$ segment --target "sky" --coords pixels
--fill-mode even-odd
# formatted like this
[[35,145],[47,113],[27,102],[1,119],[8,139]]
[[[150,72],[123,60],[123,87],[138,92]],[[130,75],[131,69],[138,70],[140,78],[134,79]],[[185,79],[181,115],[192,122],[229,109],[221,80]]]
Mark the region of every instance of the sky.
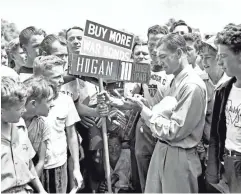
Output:
[[66,29],[75,25],[84,27],[86,19],[117,29],[124,29],[137,35],[145,37],[148,27],[157,24],[165,24],[169,18],[182,19],[186,21],[191,27],[198,28],[203,32],[208,33],[214,33],[220,31],[226,24],[231,23],[241,24],[241,13],[240,15],[241,0],[57,0],[1,0],[1,4],[0,8],[1,18],[15,23],[19,30],[31,25],[44,29],[48,33],[57,33],[63,29]]

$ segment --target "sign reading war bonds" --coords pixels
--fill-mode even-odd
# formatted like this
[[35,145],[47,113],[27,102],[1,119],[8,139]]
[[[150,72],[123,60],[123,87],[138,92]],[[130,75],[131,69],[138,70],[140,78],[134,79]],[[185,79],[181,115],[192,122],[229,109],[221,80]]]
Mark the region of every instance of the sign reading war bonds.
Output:
[[143,63],[136,63],[124,61],[113,59],[109,59],[105,58],[82,55],[71,54],[69,57],[69,74],[74,75],[86,76],[91,77],[101,78],[109,80],[123,81],[143,83],[148,83],[150,78],[150,65]]
[[82,42],[81,54],[93,56],[123,60],[130,60],[131,56],[131,51],[133,44],[134,40],[134,36],[131,34],[126,33],[94,22],[88,20],[87,19],[85,28],[84,35]]

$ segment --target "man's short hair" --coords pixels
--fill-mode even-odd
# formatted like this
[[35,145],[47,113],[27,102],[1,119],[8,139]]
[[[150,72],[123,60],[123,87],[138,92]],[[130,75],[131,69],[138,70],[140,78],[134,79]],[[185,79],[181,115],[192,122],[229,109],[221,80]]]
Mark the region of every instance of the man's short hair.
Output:
[[170,32],[168,32],[168,27],[166,26],[155,25],[151,27],[150,27],[147,32],[147,37],[149,38],[150,33],[151,34],[156,34],[154,35],[161,34],[166,35]]
[[73,29],[77,29],[83,31],[84,31],[84,29],[80,27],[76,26],[69,28],[66,32],[66,41],[68,37],[68,32]]
[[138,45],[148,45],[147,41],[146,41],[142,39],[138,36],[135,36],[134,39],[134,43],[132,48],[132,52],[134,52],[135,47]]
[[46,73],[50,71],[56,66],[60,66],[64,67],[65,61],[56,56],[52,55],[47,55],[49,56],[42,56],[36,57],[33,63],[33,74],[36,76],[46,76]]
[[187,53],[187,49],[186,42],[183,36],[182,36],[178,34],[170,34],[166,35],[160,39],[157,43],[157,48],[161,46],[164,42],[166,45],[167,49],[168,49],[173,52],[174,52],[179,48],[185,53]]
[[227,46],[233,53],[237,54],[241,52],[241,27],[240,25],[228,24],[223,30],[217,34],[215,42],[217,44],[219,44]]
[[22,83],[15,79],[11,77],[2,76],[1,79],[1,104],[2,108],[6,109],[7,108],[9,109],[10,107],[15,106],[25,101],[27,97],[27,92],[26,88],[23,83]]
[[187,23],[183,20],[179,20],[175,22],[174,22],[170,29],[170,32],[173,32],[176,27],[179,26],[187,26],[189,33],[192,33],[192,28],[186,24]]
[[118,135],[114,133],[109,133],[108,136],[108,140],[116,139],[118,142],[119,143],[121,144],[121,137]]
[[135,47],[138,46],[146,45],[147,46],[148,45],[147,41],[145,41],[139,37],[137,35],[134,39],[134,43],[132,49],[132,58],[135,50]]
[[46,36],[46,32],[41,29],[39,29],[33,26],[29,26],[31,27],[28,27],[21,31],[19,36],[20,46],[22,47],[24,45],[28,44],[28,43],[30,39],[33,35],[43,35],[44,37]]
[[51,87],[48,81],[43,78],[45,77],[41,76],[37,76],[39,77],[32,76],[23,82],[27,89],[28,96],[27,101],[35,100],[40,101],[43,99],[47,99],[49,97],[50,93],[50,87]]
[[189,41],[194,42],[200,40],[201,40],[201,36],[197,33],[186,33],[188,34],[184,34],[183,36],[185,40],[185,41]]
[[50,34],[46,36],[43,40],[40,45],[40,55],[46,54],[47,55],[51,55],[52,45],[56,40],[59,41],[60,44],[64,46],[68,45],[67,44],[66,41],[63,37],[55,35],[56,34]]

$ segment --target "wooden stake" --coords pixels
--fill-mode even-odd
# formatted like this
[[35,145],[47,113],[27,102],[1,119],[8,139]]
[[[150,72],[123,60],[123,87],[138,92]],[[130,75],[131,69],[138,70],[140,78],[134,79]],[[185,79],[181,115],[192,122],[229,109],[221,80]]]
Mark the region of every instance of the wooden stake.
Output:
[[[102,131],[104,147],[104,157],[106,173],[106,176],[108,188],[108,193],[112,193],[111,179],[110,172],[109,154],[108,146],[107,129],[106,121],[106,117],[103,117],[102,120]],[[102,78],[99,78],[99,83],[101,93],[103,90],[104,92],[103,80]]]

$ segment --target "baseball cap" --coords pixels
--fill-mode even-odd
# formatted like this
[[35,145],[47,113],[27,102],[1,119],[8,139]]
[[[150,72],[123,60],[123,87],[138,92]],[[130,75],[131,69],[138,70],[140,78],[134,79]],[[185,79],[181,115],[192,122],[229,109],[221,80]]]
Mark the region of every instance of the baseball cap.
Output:
[[215,43],[216,35],[214,35],[212,36],[206,40],[202,40],[202,42],[210,46],[216,50],[217,50],[217,45]]

